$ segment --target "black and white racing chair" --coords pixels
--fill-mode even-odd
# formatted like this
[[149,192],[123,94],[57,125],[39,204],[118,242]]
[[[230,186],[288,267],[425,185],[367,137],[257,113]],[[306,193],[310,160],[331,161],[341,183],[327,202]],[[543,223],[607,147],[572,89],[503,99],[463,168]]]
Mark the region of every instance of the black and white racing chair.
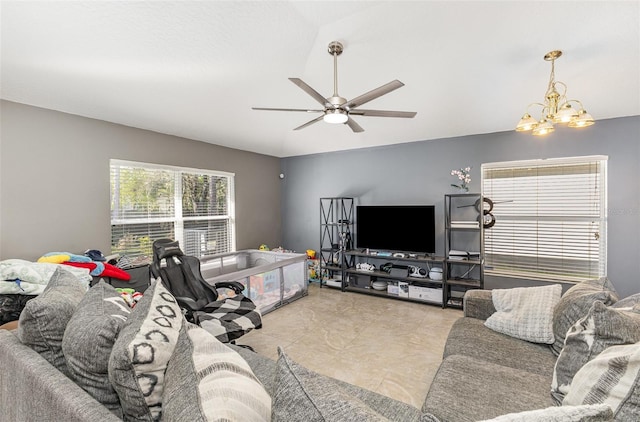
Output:
[[[231,343],[253,329],[262,328],[262,317],[254,302],[242,294],[244,287],[241,283],[233,281],[218,282],[214,285],[207,283],[201,274],[200,261],[197,257],[184,255],[177,241],[170,239],[158,239],[153,244],[153,262],[151,266],[151,272],[154,277],[160,277],[163,283],[176,299],[180,307],[184,310],[187,320],[200,326],[212,334],[223,343]],[[219,300],[219,294],[217,289],[225,288],[233,290],[235,295]]]

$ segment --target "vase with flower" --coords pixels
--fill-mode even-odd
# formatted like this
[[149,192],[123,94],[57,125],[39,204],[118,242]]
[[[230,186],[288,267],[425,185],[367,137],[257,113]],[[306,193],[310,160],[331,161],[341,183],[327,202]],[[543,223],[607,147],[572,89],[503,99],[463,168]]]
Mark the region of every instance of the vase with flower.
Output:
[[451,176],[456,176],[460,182],[457,184],[451,184],[451,186],[456,188],[462,193],[468,193],[469,189],[469,184],[471,181],[470,170],[471,172],[471,167],[462,168],[457,170],[455,169],[451,171]]

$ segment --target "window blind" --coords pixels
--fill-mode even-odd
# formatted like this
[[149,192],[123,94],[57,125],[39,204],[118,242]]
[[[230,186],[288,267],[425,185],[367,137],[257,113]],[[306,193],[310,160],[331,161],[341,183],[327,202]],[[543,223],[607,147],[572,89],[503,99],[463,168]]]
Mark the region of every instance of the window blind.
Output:
[[216,253],[235,251],[235,245],[233,174],[193,169],[111,160],[110,164],[112,253],[151,259],[153,241],[162,238],[178,239],[185,254],[199,257]]
[[606,171],[607,157],[601,156],[582,157],[483,164],[482,169],[482,195],[494,202],[493,214],[496,221],[493,227],[485,230],[485,253],[486,273],[492,275],[576,282],[586,279],[600,277],[606,275]]

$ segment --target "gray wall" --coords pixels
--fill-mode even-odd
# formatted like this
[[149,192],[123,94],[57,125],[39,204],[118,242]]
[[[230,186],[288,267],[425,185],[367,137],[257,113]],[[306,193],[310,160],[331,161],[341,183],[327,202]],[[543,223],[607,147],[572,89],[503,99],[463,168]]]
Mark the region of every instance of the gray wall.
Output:
[[0,259],[15,258],[33,260],[50,251],[82,252],[88,248],[110,251],[110,217],[109,162],[111,158],[230,172],[235,173],[237,249],[257,248],[262,242],[274,247],[281,244],[281,202],[280,159],[86,118],[10,102],[1,101],[0,155]]
[[[409,143],[399,145],[287,158],[282,160],[282,170],[285,175],[282,200],[284,245],[295,250],[315,249],[319,248],[319,197],[352,196],[362,205],[409,204],[434,204],[436,208],[437,233],[436,246],[440,256],[444,253],[443,222],[443,195],[454,191],[449,185],[456,181],[450,174],[451,169],[472,166],[471,191],[480,192],[480,168],[482,163],[517,160],[588,155],[608,155],[608,274],[622,295],[640,292],[640,215],[639,210],[640,152],[640,116],[631,117],[597,121],[596,125],[583,129],[571,129],[559,126],[552,135],[542,138],[513,131]],[[489,288],[530,285],[522,280],[506,280],[502,278],[488,278],[485,285]]]

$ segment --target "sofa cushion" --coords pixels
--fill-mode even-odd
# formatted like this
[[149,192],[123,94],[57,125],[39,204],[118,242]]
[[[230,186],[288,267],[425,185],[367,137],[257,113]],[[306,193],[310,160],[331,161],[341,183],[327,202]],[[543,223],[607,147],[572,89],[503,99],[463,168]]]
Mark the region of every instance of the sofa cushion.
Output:
[[175,348],[181,326],[183,325],[184,319],[176,300],[160,282],[154,282],[133,310],[115,342],[109,361],[108,370],[109,379],[119,397],[123,410],[123,419],[128,421],[149,420],[158,420],[162,412],[162,393],[167,364]]
[[565,341],[565,345],[558,358],[555,366],[551,392],[553,400],[559,405],[569,390],[574,376],[582,366],[611,346],[625,344],[632,344],[640,341],[640,304],[633,308],[615,308],[605,306],[602,302],[596,301],[592,306],[587,315],[576,322],[568,332]]
[[0,396],[0,422],[82,422],[86,421],[105,422],[122,422],[122,420],[111,413],[70,379],[59,371],[34,350],[20,342],[14,331],[0,330]]
[[492,418],[505,414],[549,407],[552,403],[549,394],[549,377],[515,369],[459,355],[454,355],[446,358],[440,366],[427,395],[422,410],[433,415],[443,421],[468,422]]
[[446,342],[444,353],[445,358],[452,355],[464,355],[475,359],[530,372],[547,377],[550,386],[556,358],[547,345],[532,343],[517,339],[494,331],[484,326],[484,321],[473,318],[462,317],[453,324]]
[[568,393],[563,401],[563,405],[574,405],[604,403],[610,406],[614,412],[614,420],[619,421],[640,421],[640,342],[630,345],[612,346],[583,366],[575,375]]
[[613,420],[613,413],[611,409],[608,405],[600,404],[598,405],[566,406],[553,406],[548,408],[516,413],[512,413],[480,422],[577,422],[607,422]]
[[484,325],[491,329],[516,338],[532,342],[551,344],[554,340],[552,321],[554,308],[560,299],[562,288],[559,284],[534,287],[524,287],[508,289],[492,289],[492,298],[496,311],[486,321]]
[[201,327],[186,322],[182,327],[175,350],[168,363],[165,378],[165,386],[163,394],[163,421],[195,421],[199,420],[222,421],[269,421],[271,416],[271,398],[249,366],[240,355],[222,343]]
[[248,348],[239,346],[234,344],[225,344],[235,351],[245,360],[252,370],[252,371],[264,387],[271,397],[273,394],[274,382],[274,378],[276,367],[276,363],[275,361]]
[[62,341],[66,326],[87,290],[74,275],[62,268],[57,268],[52,276],[43,293],[26,304],[19,321],[18,336],[22,342],[32,348],[41,355],[56,368],[66,375],[70,377],[62,349]]
[[[331,384],[335,386],[349,396],[355,398],[374,410],[382,416],[392,420],[415,420],[422,417],[421,421],[432,421],[436,418],[426,414],[420,414],[421,412],[413,406],[343,381],[325,376],[317,373],[314,378],[319,382],[329,380]],[[273,397],[275,388],[274,383],[274,375],[276,371],[276,362],[262,355],[260,355],[246,348],[239,347],[234,345],[228,345],[239,353],[251,367],[254,373],[262,383],[269,394]]]
[[463,299],[463,308],[464,316],[485,320],[496,311],[492,298],[492,294],[491,290],[476,289],[466,290]]
[[613,286],[607,277],[603,277],[596,280],[588,280],[575,285],[568,290],[561,298],[554,310],[553,319],[553,328],[555,340],[551,347],[555,355],[558,356],[564,345],[565,336],[567,332],[577,321],[585,316],[595,301],[600,301],[609,306],[618,300],[618,296]]
[[131,311],[118,292],[111,286],[102,281],[87,291],[67,325],[62,342],[62,348],[71,377],[77,384],[116,415],[122,418],[122,409],[117,395],[108,378],[108,364],[113,345],[120,331]]
[[272,394],[273,402],[272,421],[399,421],[406,422],[410,421],[437,422],[436,418],[428,414],[423,414],[417,409],[409,405],[346,383],[324,376],[306,368],[290,359],[281,348],[278,348],[279,358],[277,362],[274,389]]

